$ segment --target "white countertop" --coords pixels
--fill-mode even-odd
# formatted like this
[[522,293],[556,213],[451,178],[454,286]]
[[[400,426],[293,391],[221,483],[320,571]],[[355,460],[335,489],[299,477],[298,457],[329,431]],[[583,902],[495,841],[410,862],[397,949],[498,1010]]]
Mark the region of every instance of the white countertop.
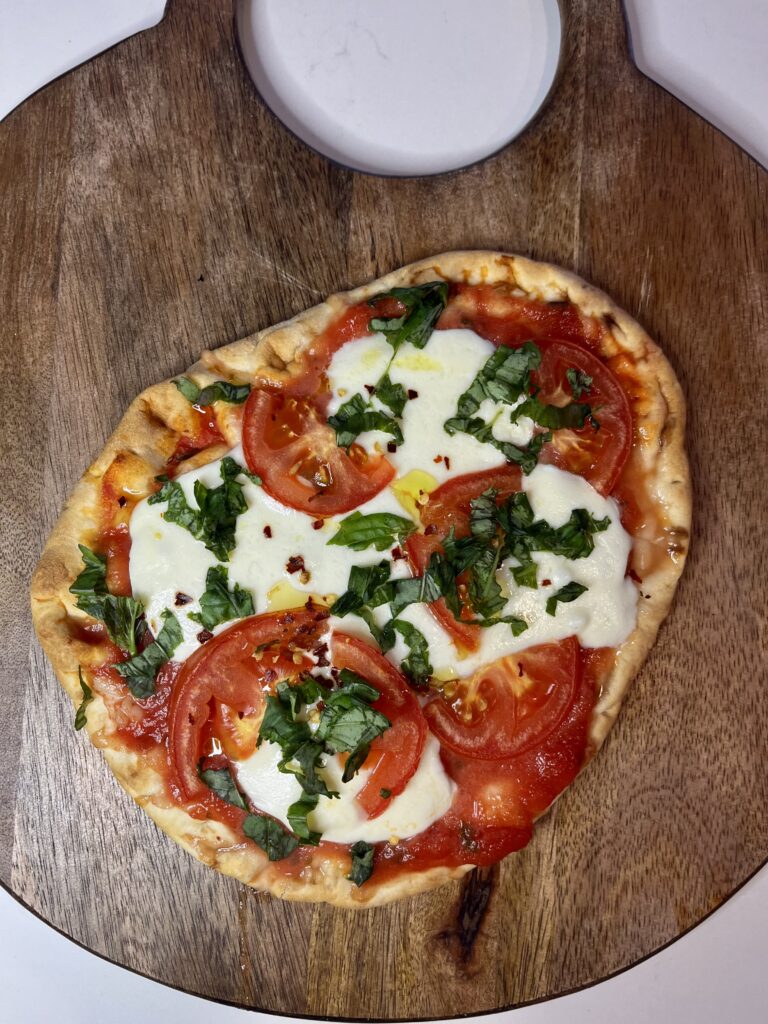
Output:
[[[642,1024],[668,1021],[719,1024],[727,1019],[750,1024],[768,1021],[768,973],[764,964],[768,944],[768,868],[763,868],[749,883],[701,925],[657,955],[606,982],[566,997],[494,1016],[505,1024]],[[768,2],[764,0],[626,0],[636,61],[642,69],[712,121],[768,167]],[[167,1024],[227,1024],[238,1021],[283,1020],[213,1003],[168,989],[97,958],[56,933],[0,889],[0,1020],[25,1024],[86,1024],[152,1022]],[[9,0],[0,6],[0,118],[40,85],[127,35],[158,22],[164,0]]]

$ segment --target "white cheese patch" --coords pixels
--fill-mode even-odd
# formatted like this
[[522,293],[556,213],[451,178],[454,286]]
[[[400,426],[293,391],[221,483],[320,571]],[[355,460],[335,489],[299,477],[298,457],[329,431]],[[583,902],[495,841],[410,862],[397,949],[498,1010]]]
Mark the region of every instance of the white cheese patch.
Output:
[[[371,843],[386,841],[393,837],[403,839],[418,834],[443,816],[451,805],[456,787],[443,768],[437,739],[429,733],[419,766],[402,793],[391,800],[385,811],[376,818],[368,819],[354,798],[368,780],[370,770],[363,769],[348,783],[341,782],[342,768],[338,758],[329,756],[326,766],[320,772],[330,789],[340,793],[338,798],[320,797],[316,808],[308,817],[309,828],[322,833],[324,840],[341,843],[351,843],[361,840]],[[290,805],[301,798],[302,790],[295,777],[276,770],[282,755],[279,746],[265,740],[250,758],[236,765],[238,783],[256,807],[288,826],[287,811]]]
[[[385,447],[392,437],[380,431],[373,431],[360,435],[358,442],[368,449],[384,451],[401,478],[416,468],[428,472],[440,483],[453,476],[502,465],[505,459],[498,450],[466,434],[458,433],[451,437],[443,428],[443,422],[456,415],[458,399],[469,386],[494,350],[494,345],[465,328],[434,332],[422,351],[407,343],[402,345],[392,363],[389,373],[392,381],[418,394],[406,403],[402,420],[404,443],[392,454]],[[328,415],[335,413],[341,404],[358,392],[367,396],[365,385],[373,386],[385,371],[393,351],[380,333],[348,343],[335,353],[328,372],[332,395]],[[488,401],[485,414],[490,421],[499,413],[494,403]]]

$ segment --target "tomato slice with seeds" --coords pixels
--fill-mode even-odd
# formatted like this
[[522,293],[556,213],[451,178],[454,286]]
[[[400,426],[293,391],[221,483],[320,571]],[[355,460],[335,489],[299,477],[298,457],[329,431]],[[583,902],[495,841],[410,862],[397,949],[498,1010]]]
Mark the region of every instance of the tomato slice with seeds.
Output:
[[370,818],[376,817],[388,806],[391,800],[402,792],[418,767],[426,738],[427,728],[421,707],[402,674],[380,653],[365,642],[346,634],[335,633],[331,642],[333,663],[337,668],[351,670],[379,690],[380,696],[372,705],[390,720],[392,726],[373,741],[364,767],[372,773],[357,796],[357,801]]
[[[279,680],[292,678],[311,667],[311,661],[299,653],[313,645],[328,613],[301,609],[296,611],[263,614],[242,620],[220,634],[196,651],[183,663],[172,693],[168,717],[170,758],[181,794],[186,799],[193,799],[207,792],[198,776],[197,767],[203,752],[204,731],[211,715],[214,699],[236,712],[257,716],[263,706],[266,694]],[[270,646],[264,651],[256,650],[266,644]]]
[[337,446],[334,430],[324,421],[312,399],[259,389],[252,392],[245,406],[243,425],[243,449],[249,470],[259,475],[268,494],[285,505],[317,517],[329,516],[349,511],[370,500],[392,480],[395,470],[383,456],[370,455],[360,446],[352,444],[349,454]]
[[[496,489],[499,503],[519,490],[521,485],[521,472],[518,466],[504,465],[497,468],[459,476],[446,482],[429,495],[429,502],[420,510],[425,534],[413,534],[406,543],[410,561],[415,571],[420,574],[426,570],[432,553],[441,549],[443,540],[452,528],[457,538],[469,535],[470,501],[491,488]],[[457,620],[441,598],[429,606],[431,611],[459,649],[464,652],[476,651],[480,645],[481,628]],[[465,609],[466,618],[474,617],[469,609]],[[461,594],[461,579],[459,579],[459,589]]]
[[445,746],[459,754],[483,760],[497,760],[513,758],[543,743],[558,727],[574,702],[580,679],[579,644],[574,636],[560,642],[535,646],[515,655],[502,658],[480,669],[470,677],[447,684],[443,695],[436,696],[424,707],[424,714],[432,731]]
[[538,398],[547,404],[564,405],[573,400],[567,374],[568,369],[577,369],[592,379],[589,391],[579,400],[590,404],[599,429],[588,422],[579,430],[562,429],[554,431],[551,443],[544,446],[540,458],[541,462],[550,463],[584,478],[603,495],[610,494],[620,476],[631,449],[633,433],[631,409],[625,392],[608,366],[581,346],[564,342],[542,343],[542,363],[534,378],[534,384],[540,388]]

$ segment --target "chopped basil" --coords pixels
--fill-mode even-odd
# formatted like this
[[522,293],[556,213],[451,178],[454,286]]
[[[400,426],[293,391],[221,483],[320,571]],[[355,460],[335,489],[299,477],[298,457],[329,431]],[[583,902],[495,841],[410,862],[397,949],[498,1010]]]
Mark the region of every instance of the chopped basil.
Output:
[[201,389],[191,378],[182,377],[173,381],[173,382],[183,397],[192,404],[201,407],[208,406],[218,401],[222,401],[232,404],[241,404],[247,399],[250,392],[250,385],[236,385],[224,380],[217,380]]
[[[265,739],[278,745],[282,754],[278,767],[281,772],[293,774],[303,789],[303,797],[289,808],[288,816],[292,829],[303,843],[315,844],[320,837],[309,828],[307,817],[315,807],[319,796],[334,797],[339,794],[329,788],[319,772],[328,754],[344,752],[348,754],[342,781],[348,782],[364,763],[372,741],[390,726],[389,720],[370,705],[379,697],[379,691],[353,672],[341,670],[338,688],[328,689],[310,677],[296,686],[282,681],[277,688],[277,694],[268,696],[259,735],[259,742]],[[315,732],[300,716],[303,707],[321,701],[323,706]]]
[[556,613],[556,607],[558,603],[568,603],[573,601],[587,591],[588,587],[576,582],[572,582],[562,587],[557,593],[548,598],[546,605],[546,612],[553,617]]
[[220,624],[231,620],[254,615],[254,606],[251,594],[236,584],[231,592],[228,587],[228,571],[226,567],[218,565],[208,569],[206,577],[206,589],[200,600],[201,609],[200,613],[190,613],[189,618],[201,624],[205,629],[212,630]]
[[566,377],[570,386],[572,394],[575,400],[579,401],[584,394],[588,394],[592,386],[593,378],[587,374],[575,368],[569,368],[566,372]]
[[86,725],[87,719],[86,709],[93,699],[93,694],[91,689],[84,679],[81,667],[78,667],[78,671],[79,681],[82,693],[82,699],[80,704],[77,709],[74,722],[75,730],[80,730]]
[[169,503],[163,518],[168,522],[176,523],[187,530],[221,561],[227,561],[235,545],[237,519],[247,508],[242,484],[236,479],[246,471],[231,457],[227,456],[221,460],[220,471],[222,484],[214,488],[208,488],[199,479],[194,482],[194,495],[198,508],[191,508],[182,488],[178,481],[166,480],[160,490],[148,499],[148,504]]
[[383,412],[373,409],[368,401],[358,393],[340,406],[336,413],[328,418],[328,423],[335,431],[338,446],[348,450],[360,433],[371,430],[379,430],[391,435],[396,445],[402,444],[403,440],[402,430],[397,420]]
[[386,339],[396,352],[403,343],[408,342],[420,349],[424,347],[432,333],[435,325],[445,307],[448,297],[448,283],[440,281],[434,281],[419,286],[394,288],[387,292],[378,294],[367,301],[373,307],[382,300],[388,298],[394,299],[406,309],[402,315],[394,317],[378,317],[371,320],[369,330],[383,333]]
[[[451,436],[457,432],[467,433],[482,443],[490,444],[505,455],[508,461],[519,465],[525,474],[530,473],[536,465],[541,448],[552,438],[549,431],[563,429],[580,429],[588,420],[596,430],[599,426],[589,405],[573,402],[561,407],[541,402],[532,390],[531,374],[541,365],[541,352],[533,342],[527,342],[517,348],[499,347],[488,359],[468,389],[459,397],[456,416],[449,418],[444,424],[444,429]],[[493,425],[475,415],[485,399],[515,407],[510,414],[510,421],[514,422],[523,417],[528,417],[548,432],[535,435],[527,445],[521,446],[497,439],[493,433]],[[575,376],[579,372],[568,370],[567,375],[572,388],[588,389],[592,380],[585,375]]]
[[132,655],[136,655],[145,629],[143,604],[131,597],[113,595],[108,592],[106,580],[106,558],[92,551],[81,543],[79,547],[85,567],[69,589],[75,595],[77,607],[93,617],[103,622],[110,638],[115,644]]
[[156,639],[139,654],[128,661],[114,664],[114,668],[125,679],[132,694],[138,699],[144,699],[152,695],[155,689],[155,679],[158,671],[171,657],[176,648],[183,640],[182,630],[174,614],[167,609],[162,613],[164,623]]
[[373,871],[375,847],[364,841],[358,841],[350,848],[351,862],[351,870],[347,878],[359,887],[369,879]]
[[426,685],[433,672],[429,659],[429,648],[425,637],[415,626],[404,620],[394,619],[390,624],[393,630],[397,631],[403,638],[410,651],[409,655],[402,661],[401,668],[415,686],[420,687]]
[[236,785],[229,768],[209,769],[200,772],[201,781],[224,801],[244,810],[248,809],[244,800]]
[[375,565],[364,567],[353,566],[350,571],[347,591],[336,600],[330,610],[331,614],[341,617],[351,613],[360,613],[361,609],[370,604],[377,589],[389,580],[390,569],[388,561],[382,561]]
[[375,386],[374,393],[377,399],[391,410],[394,416],[398,417],[402,417],[405,406],[408,399],[406,392],[402,385],[393,383],[390,378],[388,372],[384,373]]
[[243,830],[246,836],[252,839],[267,855],[270,861],[278,861],[286,858],[298,847],[299,841],[278,822],[271,818],[262,815],[248,814],[243,823]]
[[373,546],[378,552],[390,548],[396,543],[402,543],[417,528],[413,522],[403,517],[390,513],[375,513],[364,515],[357,510],[341,521],[337,534],[327,542],[331,545],[346,546],[356,551],[361,551]]

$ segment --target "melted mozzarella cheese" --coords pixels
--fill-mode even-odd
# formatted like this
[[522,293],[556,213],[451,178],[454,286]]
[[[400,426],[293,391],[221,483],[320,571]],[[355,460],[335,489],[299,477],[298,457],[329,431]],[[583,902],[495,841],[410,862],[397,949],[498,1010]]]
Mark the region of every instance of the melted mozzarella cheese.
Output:
[[[450,806],[456,787],[443,768],[436,738],[428,734],[418,768],[401,794],[392,799],[385,812],[370,820],[355,799],[371,773],[363,768],[348,784],[341,781],[343,769],[337,756],[329,757],[326,766],[319,770],[330,790],[341,795],[335,798],[320,797],[316,808],[308,816],[309,828],[322,833],[324,840],[341,843],[350,843],[360,840],[372,843],[394,839],[403,839],[418,834],[443,816]],[[236,769],[238,783],[257,808],[289,826],[287,812],[290,805],[301,798],[302,790],[294,775],[279,772],[277,766],[282,756],[279,746],[265,740],[249,759],[238,764]]]
[[[372,549],[359,553],[345,546],[328,545],[343,516],[327,519],[319,530],[313,527],[313,517],[282,505],[245,477],[240,478],[248,508],[237,520],[236,545],[228,564],[230,589],[237,583],[252,594],[256,614],[272,609],[272,599],[283,585],[306,596],[312,595],[329,603],[346,590],[351,566],[374,565],[387,555]],[[135,508],[130,522],[131,542],[130,571],[133,594],[144,603],[150,628],[156,636],[162,624],[162,610],[171,608],[178,618],[185,639],[174,653],[175,660],[184,660],[200,645],[197,636],[202,627],[189,616],[199,612],[208,569],[218,563],[214,556],[182,526],[164,521],[165,504],[151,504],[144,500]],[[193,487],[198,479],[210,488],[221,484],[219,460],[177,478],[190,504],[194,506]],[[360,508],[360,513],[389,512],[404,516],[404,509],[388,488]],[[306,573],[288,571],[288,559],[301,555]],[[176,607],[176,594],[192,598],[191,602]],[[406,563],[398,560],[396,574],[408,575]],[[243,465],[242,450],[238,447],[229,454]],[[214,631],[226,629],[226,622]]]

